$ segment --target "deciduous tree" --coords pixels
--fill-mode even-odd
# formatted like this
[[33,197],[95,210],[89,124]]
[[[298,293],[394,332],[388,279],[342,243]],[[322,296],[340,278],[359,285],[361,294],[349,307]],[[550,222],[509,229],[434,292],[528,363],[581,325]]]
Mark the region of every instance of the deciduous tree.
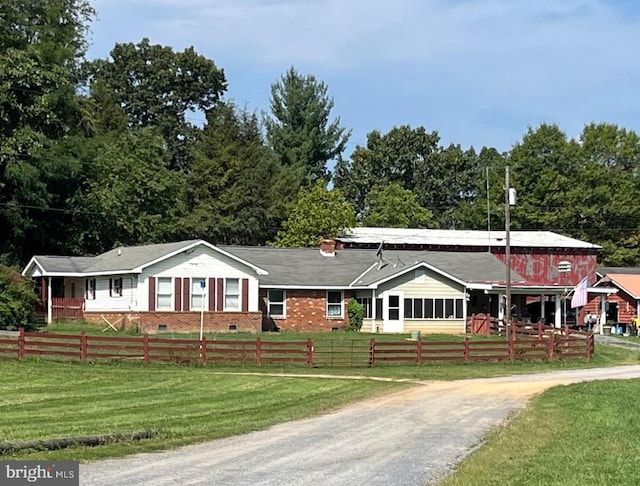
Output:
[[331,239],[335,238],[346,229],[355,226],[356,222],[355,212],[352,206],[348,203],[340,190],[336,189],[328,190],[323,182],[319,181],[310,188],[302,189],[296,205],[291,212],[288,218],[283,224],[283,230],[279,232],[276,238],[271,244],[275,246],[294,247],[310,247],[317,246],[322,240],[327,238]]

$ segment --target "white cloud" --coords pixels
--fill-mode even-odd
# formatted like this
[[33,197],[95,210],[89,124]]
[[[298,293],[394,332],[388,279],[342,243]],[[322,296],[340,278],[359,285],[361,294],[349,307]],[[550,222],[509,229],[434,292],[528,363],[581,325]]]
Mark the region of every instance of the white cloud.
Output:
[[[584,123],[605,118],[623,124],[634,116],[628,105],[635,98],[640,71],[640,61],[634,50],[640,42],[640,20],[616,9],[614,1],[597,0],[243,0],[97,0],[97,10],[149,12],[136,17],[136,39],[149,35],[152,41],[179,47],[193,45],[224,68],[231,64],[279,73],[291,65],[327,80],[337,102],[340,96],[361,97],[354,105],[360,106],[372,100],[371,92],[402,91],[396,96],[401,106],[382,105],[369,110],[389,110],[386,120],[390,123],[430,124],[436,129],[449,122],[452,130],[464,124],[489,133],[504,130],[500,123],[522,123],[535,125],[541,121],[557,121],[574,136]],[[337,92],[338,83],[356,83]],[[492,122],[497,128],[478,127]],[[517,126],[520,135],[527,127]]]

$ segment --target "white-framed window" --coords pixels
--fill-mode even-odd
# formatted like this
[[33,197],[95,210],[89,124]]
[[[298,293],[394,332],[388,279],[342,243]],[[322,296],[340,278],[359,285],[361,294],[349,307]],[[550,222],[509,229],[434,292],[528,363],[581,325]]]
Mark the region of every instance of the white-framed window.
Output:
[[172,298],[173,292],[172,277],[158,277],[157,293],[156,300],[157,300],[156,307],[157,310],[172,310]]
[[268,290],[268,300],[267,304],[268,308],[268,315],[274,317],[279,317],[286,318],[286,290]]
[[239,279],[235,278],[227,278],[225,282],[225,294],[224,309],[225,311],[230,310],[240,310],[240,294]]
[[463,302],[463,298],[406,298],[404,301],[404,315],[405,319],[462,319],[464,311]]
[[122,297],[123,280],[121,277],[119,278],[111,278],[109,284],[110,297]]
[[327,291],[326,300],[327,303],[326,308],[326,313],[327,317],[332,318],[342,318],[344,314],[343,311],[343,291]]
[[94,278],[90,278],[85,280],[85,298],[88,299],[95,300],[96,298],[96,279]]
[[205,299],[206,279],[202,278],[191,278],[191,310],[194,311],[200,310],[205,308]]

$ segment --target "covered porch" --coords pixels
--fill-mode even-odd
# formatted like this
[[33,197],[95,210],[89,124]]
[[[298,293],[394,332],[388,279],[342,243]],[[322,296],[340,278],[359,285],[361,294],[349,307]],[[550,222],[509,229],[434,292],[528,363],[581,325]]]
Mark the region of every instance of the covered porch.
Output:
[[59,319],[76,319],[82,317],[85,309],[84,284],[84,279],[74,279],[63,277],[54,277],[38,276],[33,278],[36,284],[36,288],[40,296],[40,300],[36,306],[36,313],[48,324]]
[[[571,309],[571,297],[574,289],[554,286],[531,286],[515,285],[510,288],[511,298],[511,321],[525,323],[540,323],[553,326],[557,329],[567,327],[585,327],[582,309]],[[473,316],[485,315],[494,320],[502,327],[505,323],[506,311],[505,307],[506,297],[506,286],[493,285],[490,290],[470,290],[469,295],[467,332],[474,332]],[[606,298],[602,298],[598,313],[598,323],[593,331],[602,334],[607,315]],[[592,294],[608,295],[617,292],[616,288],[602,287],[589,287],[588,292],[591,298]]]

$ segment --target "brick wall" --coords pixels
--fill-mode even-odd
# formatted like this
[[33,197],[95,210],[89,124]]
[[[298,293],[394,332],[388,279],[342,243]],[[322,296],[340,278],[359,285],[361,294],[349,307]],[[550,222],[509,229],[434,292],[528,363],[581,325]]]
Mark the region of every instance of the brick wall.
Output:
[[349,322],[347,311],[348,300],[352,295],[348,292],[344,292],[343,313],[343,318],[327,318],[326,313],[326,290],[286,290],[286,319],[273,319],[267,316],[267,290],[261,288],[260,297],[260,308],[264,314],[263,329],[268,330],[275,328],[285,331],[331,331],[336,328],[342,329],[348,326]]
[[[124,313],[84,312],[84,318],[90,322],[94,322],[108,326],[103,317],[119,329],[137,328],[140,332],[154,333],[160,330],[183,332],[200,332],[200,312],[169,312],[134,312]],[[203,327],[205,332],[234,332],[233,326],[235,325],[235,331],[248,332],[260,332],[262,328],[262,314],[258,312],[204,312]],[[165,329],[160,329],[159,325],[164,325]]]

